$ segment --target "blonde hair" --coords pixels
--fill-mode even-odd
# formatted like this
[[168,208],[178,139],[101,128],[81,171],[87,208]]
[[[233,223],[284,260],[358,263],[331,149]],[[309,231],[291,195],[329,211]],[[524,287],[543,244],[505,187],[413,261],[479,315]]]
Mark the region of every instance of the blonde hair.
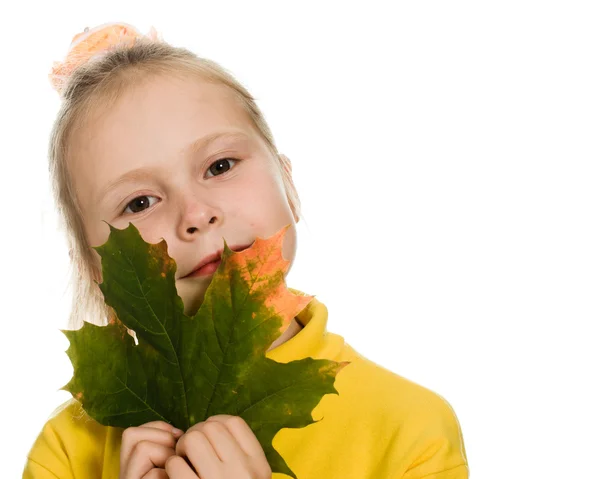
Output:
[[300,202],[291,177],[291,167],[286,157],[278,153],[272,133],[263,115],[250,94],[231,74],[215,62],[198,56],[186,48],[173,46],[163,41],[157,41],[141,38],[134,45],[116,47],[101,58],[83,64],[75,70],[65,85],[62,95],[63,100],[51,132],[49,146],[49,168],[52,193],[57,209],[60,227],[67,239],[71,264],[72,306],[67,329],[77,329],[82,326],[84,321],[100,325],[106,325],[115,311],[105,303],[101,290],[94,281],[99,275],[93,251],[86,237],[82,215],[68,167],[68,158],[72,152],[71,141],[77,130],[93,120],[93,115],[106,110],[131,89],[154,75],[174,75],[188,78],[193,75],[211,83],[224,85],[230,89],[272,154],[282,176],[288,200],[296,220],[301,217]]

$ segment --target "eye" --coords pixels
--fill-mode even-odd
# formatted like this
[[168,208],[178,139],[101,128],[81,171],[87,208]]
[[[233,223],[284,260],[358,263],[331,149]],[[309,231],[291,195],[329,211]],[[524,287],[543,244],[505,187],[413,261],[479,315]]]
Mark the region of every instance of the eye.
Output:
[[[122,212],[122,214],[126,212],[129,207],[132,206],[131,210],[131,214],[137,214],[143,210],[143,206],[148,204],[147,198],[157,198],[149,195],[143,195],[135,198],[130,202],[126,206]],[[139,208],[138,212],[136,210]]]
[[231,169],[233,165],[230,165],[229,162],[236,164],[239,160],[232,158],[222,158],[212,163],[206,173],[210,172],[212,176],[216,176],[226,172]]

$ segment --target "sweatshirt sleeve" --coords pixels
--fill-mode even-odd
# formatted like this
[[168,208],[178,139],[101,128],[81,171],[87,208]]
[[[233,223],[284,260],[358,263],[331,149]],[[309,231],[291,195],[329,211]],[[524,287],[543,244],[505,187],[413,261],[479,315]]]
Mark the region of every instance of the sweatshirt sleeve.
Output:
[[430,420],[423,424],[419,433],[410,449],[413,451],[409,467],[397,475],[394,479],[469,479],[469,470],[461,426],[451,405],[442,397],[438,395],[434,402],[437,406],[437,414],[430,414]]
[[28,454],[23,473],[23,479],[99,479],[103,477],[118,477],[119,471],[119,458],[122,429],[102,426],[88,416],[77,401],[69,400],[57,408],[43,427]]
[[59,436],[56,432],[51,422],[47,422],[37,438],[28,455],[23,474],[23,479],[73,479],[67,454],[64,445]]
[[469,470],[467,464],[463,464],[452,468],[442,471],[436,473],[428,474],[425,476],[421,476],[422,479],[469,479]]

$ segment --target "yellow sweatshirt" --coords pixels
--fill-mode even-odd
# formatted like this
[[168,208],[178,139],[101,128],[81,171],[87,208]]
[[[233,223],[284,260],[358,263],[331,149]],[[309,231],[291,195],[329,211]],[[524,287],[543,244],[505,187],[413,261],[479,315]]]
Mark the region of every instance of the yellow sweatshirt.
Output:
[[[452,407],[443,397],[382,367],[360,355],[338,335],[327,331],[327,310],[325,305],[314,299],[297,317],[304,327],[293,338],[265,353],[270,359],[283,363],[307,357],[352,362],[337,374],[334,385],[339,394],[326,394],[312,412],[313,419],[323,421],[298,429],[282,429],[274,436],[273,445],[299,479],[468,479],[469,472],[461,428]],[[44,426],[28,455],[23,479],[118,479],[119,463],[122,428],[102,426],[87,415],[75,400],[70,400],[58,408]],[[272,479],[290,479],[286,474],[273,473]]]

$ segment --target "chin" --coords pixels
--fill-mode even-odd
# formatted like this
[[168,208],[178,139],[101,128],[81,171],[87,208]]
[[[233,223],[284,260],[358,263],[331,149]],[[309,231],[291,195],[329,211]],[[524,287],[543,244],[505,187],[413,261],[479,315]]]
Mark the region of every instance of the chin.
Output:
[[199,298],[194,298],[194,300],[192,301],[184,301],[184,314],[190,317],[191,317],[195,316],[202,304],[204,297],[203,299],[203,296]]
[[191,317],[195,315],[203,302],[206,291],[208,288],[209,282],[203,285],[201,281],[189,281],[195,279],[203,279],[201,278],[186,278],[185,282],[179,280],[176,284],[177,291],[184,304],[184,314]]

